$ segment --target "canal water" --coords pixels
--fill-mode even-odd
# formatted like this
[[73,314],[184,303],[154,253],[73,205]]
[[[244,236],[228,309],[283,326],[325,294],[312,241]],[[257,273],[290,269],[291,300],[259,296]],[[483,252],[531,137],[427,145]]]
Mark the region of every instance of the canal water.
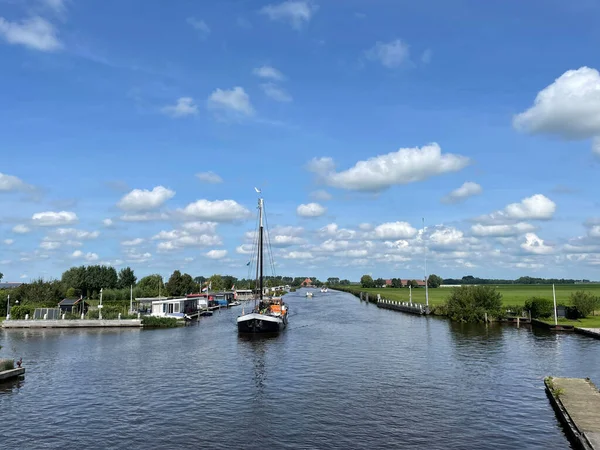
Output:
[[277,337],[257,339],[238,338],[235,321],[241,306],[201,319],[199,325],[163,330],[0,330],[0,355],[22,357],[27,371],[24,381],[0,385],[0,447],[8,449],[149,449],[170,448],[193,449],[387,449],[406,448],[433,449],[560,449],[571,448],[545,395],[542,380],[547,375],[600,378],[600,341],[575,335],[559,335],[508,326],[471,326],[455,324],[443,319],[418,317],[377,308],[343,292],[315,293],[314,299],[304,299],[302,291],[285,296],[292,312],[288,329]]

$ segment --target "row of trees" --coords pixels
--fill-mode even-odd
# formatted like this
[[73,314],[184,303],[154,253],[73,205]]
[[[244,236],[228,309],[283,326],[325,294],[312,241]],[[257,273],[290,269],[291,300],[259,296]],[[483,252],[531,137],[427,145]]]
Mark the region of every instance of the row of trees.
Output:
[[[362,275],[360,282],[362,287],[367,288],[374,288],[389,287],[393,288],[412,287],[419,287],[419,283],[415,280],[405,280],[403,284],[403,279],[397,278],[393,278],[389,281],[391,283],[388,287],[386,280],[381,278],[374,279],[369,275]],[[438,288],[442,284],[443,280],[442,278],[434,274],[433,274],[428,277],[427,283],[429,288]]]
[[485,285],[490,284],[495,285],[518,284],[566,284],[587,283],[591,280],[581,279],[583,280],[567,279],[540,278],[524,276],[526,277],[520,277],[514,280],[478,278],[470,275],[458,279],[452,278],[444,279],[442,284],[463,285]]

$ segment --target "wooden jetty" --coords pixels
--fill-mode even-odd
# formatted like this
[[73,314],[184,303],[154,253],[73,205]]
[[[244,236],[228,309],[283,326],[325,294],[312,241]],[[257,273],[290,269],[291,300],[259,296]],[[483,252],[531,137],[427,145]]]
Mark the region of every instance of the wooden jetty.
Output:
[[2,322],[2,328],[88,328],[109,327],[113,328],[122,327],[141,327],[142,325],[141,320],[137,319],[98,320],[76,319],[74,320],[6,320]]
[[399,311],[412,314],[421,315],[426,315],[430,314],[430,310],[426,305],[407,302],[397,302],[385,299],[378,298],[377,305],[379,308],[388,309]]
[[547,377],[545,380],[546,392],[559,419],[564,426],[567,434],[575,446],[588,450],[600,450],[600,393],[594,384],[588,379]]
[[25,368],[15,368],[17,369],[12,369],[0,372],[0,382],[6,381],[20,376],[24,375],[25,371]]

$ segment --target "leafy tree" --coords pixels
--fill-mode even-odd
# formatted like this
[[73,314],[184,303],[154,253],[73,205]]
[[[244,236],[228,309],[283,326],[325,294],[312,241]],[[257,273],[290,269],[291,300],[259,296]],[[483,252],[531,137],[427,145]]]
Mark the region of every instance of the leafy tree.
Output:
[[407,280],[406,287],[418,288],[419,286],[418,282],[415,280]]
[[592,295],[591,293],[582,291],[578,291],[571,294],[570,299],[571,303],[576,307],[581,317],[586,317],[594,313],[594,311],[600,308],[600,298]]
[[46,281],[40,278],[29,283],[23,284],[17,288],[10,291],[11,299],[11,303],[18,300],[21,305],[27,305],[34,304],[41,307],[56,307],[59,301],[64,298],[65,291],[61,282],[57,280]]
[[399,278],[392,278],[391,282],[393,288],[401,288],[402,286],[402,280]]
[[306,277],[295,277],[291,285],[296,287],[301,286],[302,282],[304,281]]
[[349,285],[351,284],[349,280],[345,279],[341,280],[340,279],[340,285]]
[[443,283],[443,279],[435,274],[431,274],[428,278],[427,283],[429,288],[437,288]]
[[375,287],[380,287],[385,286],[385,280],[381,278],[379,278],[374,281],[375,285]]
[[219,291],[223,290],[224,286],[223,283],[223,279],[221,275],[215,274],[209,278],[209,282],[211,285],[211,290],[214,291]]
[[179,270],[175,270],[170,277],[165,286],[166,293],[170,296],[178,296],[184,294],[182,291],[182,275]]
[[118,278],[118,287],[121,289],[128,288],[131,286],[135,286],[137,279],[133,270],[129,267],[125,267],[127,268],[123,268],[119,271]]
[[181,286],[183,294],[189,294],[195,292],[197,289],[197,285],[194,281],[190,274],[184,273],[182,276]]
[[3,278],[3,273],[0,272],[0,283]]
[[66,292],[66,298],[77,298],[76,289],[72,287],[69,287]]
[[446,308],[449,316],[452,320],[464,322],[480,322],[484,321],[486,312],[490,317],[497,317],[501,315],[502,299],[502,295],[490,286],[462,286],[452,290],[452,291],[446,302]]
[[336,277],[331,277],[327,279],[327,284],[330,285],[339,285],[340,283],[340,279]]
[[162,276],[158,274],[154,274],[142,278],[137,285],[137,291],[136,296],[141,297],[157,297],[159,294],[159,289],[161,295],[167,295],[163,287],[163,283]]
[[363,275],[360,280],[362,288],[373,288],[375,285],[375,283],[370,275]]
[[69,288],[80,289],[83,295],[87,295],[86,274],[86,269],[84,265],[79,267],[73,267],[69,269],[62,274],[61,281],[63,285],[65,290]]
[[198,276],[193,279],[196,284],[202,285],[207,279],[206,277],[202,276]]
[[547,318],[552,316],[554,312],[553,301],[544,298],[536,297],[532,297],[527,299],[525,303],[525,309],[529,310],[532,318]]

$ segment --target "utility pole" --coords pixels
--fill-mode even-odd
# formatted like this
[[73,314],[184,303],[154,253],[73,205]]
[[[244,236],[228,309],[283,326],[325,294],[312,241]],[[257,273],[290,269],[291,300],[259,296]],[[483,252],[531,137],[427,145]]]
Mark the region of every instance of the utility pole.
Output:
[[423,240],[425,247],[425,258],[424,256],[425,264],[425,290],[426,304],[427,308],[429,306],[428,289],[428,283],[427,262],[427,245],[425,241],[425,225],[424,218],[422,219],[423,223]]

